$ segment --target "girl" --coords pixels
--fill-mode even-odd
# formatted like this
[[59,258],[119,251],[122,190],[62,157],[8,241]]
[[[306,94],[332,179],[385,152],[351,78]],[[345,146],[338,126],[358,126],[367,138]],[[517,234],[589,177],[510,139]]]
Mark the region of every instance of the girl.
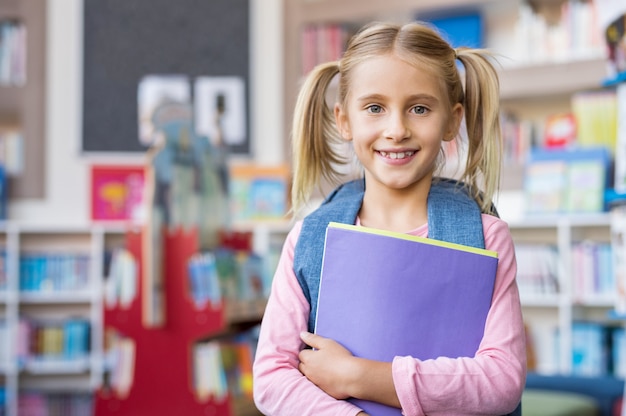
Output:
[[[277,269],[262,325],[254,366],[254,396],[258,409],[268,415],[356,415],[365,413],[345,399],[353,397],[401,408],[404,415],[504,415],[518,407],[525,382],[526,366],[525,341],[519,295],[515,280],[516,268],[513,243],[506,223],[492,215],[491,201],[499,181],[500,162],[499,91],[497,75],[485,51],[463,48],[454,49],[425,24],[412,23],[401,26],[377,23],[364,28],[352,38],[342,60],[320,65],[309,74],[298,99],[293,123],[294,165],[292,200],[295,212],[302,208],[322,179],[335,180],[340,177],[336,168],[343,160],[331,145],[339,139],[350,142],[365,174],[363,179],[338,188],[316,212],[297,222],[287,237]],[[442,188],[436,174],[442,166],[442,142],[456,139],[464,118],[468,137],[467,160],[462,177],[464,194],[477,211],[478,225],[476,232],[485,248],[498,252],[499,261],[492,301],[481,343],[475,357],[423,359],[397,357],[391,362],[377,362],[356,357],[335,341],[313,334],[318,276],[308,270],[320,270],[321,254],[313,241],[325,232],[328,210],[352,219],[353,224],[433,238],[443,228],[462,240],[469,233],[456,230],[464,225],[465,206],[456,208],[456,198],[451,197],[452,211],[431,210],[431,191]],[[326,89],[337,74],[339,78],[338,102],[332,114],[325,101]],[[457,59],[465,67],[464,83],[457,68]]]

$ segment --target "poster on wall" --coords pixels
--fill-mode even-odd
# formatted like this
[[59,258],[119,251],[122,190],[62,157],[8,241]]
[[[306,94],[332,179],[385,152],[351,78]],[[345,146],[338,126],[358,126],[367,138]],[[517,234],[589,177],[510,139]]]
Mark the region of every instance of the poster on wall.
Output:
[[145,174],[143,166],[133,166],[93,165],[91,169],[91,220],[96,221],[129,221],[139,223],[143,220]]
[[138,135],[140,143],[145,146],[149,146],[154,144],[155,136],[155,128],[153,122],[153,116],[157,107],[170,103],[190,103],[191,99],[191,95],[189,80],[187,76],[181,75],[146,75],[139,81],[137,97],[138,105],[138,126],[139,130]]
[[198,135],[209,137],[216,146],[224,145],[230,148],[245,146],[247,139],[245,85],[243,78],[234,76],[202,76],[195,79],[194,86],[195,127]]

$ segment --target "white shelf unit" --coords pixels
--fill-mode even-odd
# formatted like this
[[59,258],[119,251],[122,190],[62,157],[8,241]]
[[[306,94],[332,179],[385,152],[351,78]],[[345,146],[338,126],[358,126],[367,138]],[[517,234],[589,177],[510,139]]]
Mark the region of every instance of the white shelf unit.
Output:
[[[556,245],[559,264],[558,272],[559,292],[553,295],[521,296],[525,320],[531,330],[531,338],[537,353],[537,370],[542,373],[554,373],[569,374],[572,369],[572,324],[577,319],[609,322],[608,314],[615,304],[613,296],[591,294],[580,297],[573,292],[573,244],[587,240],[602,243],[610,243],[610,217],[608,213],[584,215],[569,215],[522,219],[508,224],[516,243],[543,244],[547,243]],[[559,334],[558,342],[552,337],[557,329]]]
[[[0,318],[6,322],[8,337],[2,340],[8,352],[9,361],[0,366],[0,380],[6,389],[7,401],[5,415],[18,416],[17,402],[19,393],[23,388],[53,393],[64,392],[75,393],[79,392],[90,393],[98,386],[102,378],[103,337],[102,330],[102,288],[105,250],[122,245],[126,227],[113,225],[55,226],[22,224],[8,221],[0,224],[0,243],[6,251],[7,288],[0,292]],[[61,322],[71,317],[82,317],[90,322],[90,353],[87,357],[71,360],[60,359],[27,361],[18,364],[17,337],[19,319],[23,316]],[[46,253],[81,253],[89,258],[88,285],[80,290],[20,291],[20,255],[33,250]]]

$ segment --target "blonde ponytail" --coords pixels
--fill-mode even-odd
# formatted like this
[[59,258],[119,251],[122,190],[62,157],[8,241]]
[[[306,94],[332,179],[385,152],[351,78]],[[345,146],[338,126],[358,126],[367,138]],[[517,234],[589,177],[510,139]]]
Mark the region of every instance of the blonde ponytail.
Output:
[[335,165],[345,163],[344,159],[331,144],[342,141],[335,125],[333,112],[326,103],[326,95],[328,87],[333,79],[339,72],[338,62],[328,62],[317,66],[308,75],[301,89],[295,106],[292,133],[293,151],[293,179],[291,196],[292,200],[292,211],[297,214],[305,205],[315,187],[320,185],[322,179],[335,184],[339,178],[339,174],[336,170]]
[[[474,196],[481,205],[482,212],[489,212],[493,197],[497,192],[500,180],[502,149],[502,139],[499,116],[499,84],[497,72],[490,60],[491,56],[487,51],[479,49],[458,48],[455,52],[456,56],[462,63],[465,69],[465,95],[464,100],[465,116],[468,138],[468,149],[465,169],[461,179],[472,187]],[[482,187],[482,195],[479,193]]]

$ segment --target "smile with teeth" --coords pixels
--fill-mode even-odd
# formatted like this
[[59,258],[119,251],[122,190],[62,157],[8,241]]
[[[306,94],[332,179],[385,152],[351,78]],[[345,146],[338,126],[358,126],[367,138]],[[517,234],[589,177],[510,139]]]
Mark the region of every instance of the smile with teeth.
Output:
[[395,152],[379,151],[379,154],[384,157],[392,159],[402,159],[410,157],[416,152],[414,151]]

